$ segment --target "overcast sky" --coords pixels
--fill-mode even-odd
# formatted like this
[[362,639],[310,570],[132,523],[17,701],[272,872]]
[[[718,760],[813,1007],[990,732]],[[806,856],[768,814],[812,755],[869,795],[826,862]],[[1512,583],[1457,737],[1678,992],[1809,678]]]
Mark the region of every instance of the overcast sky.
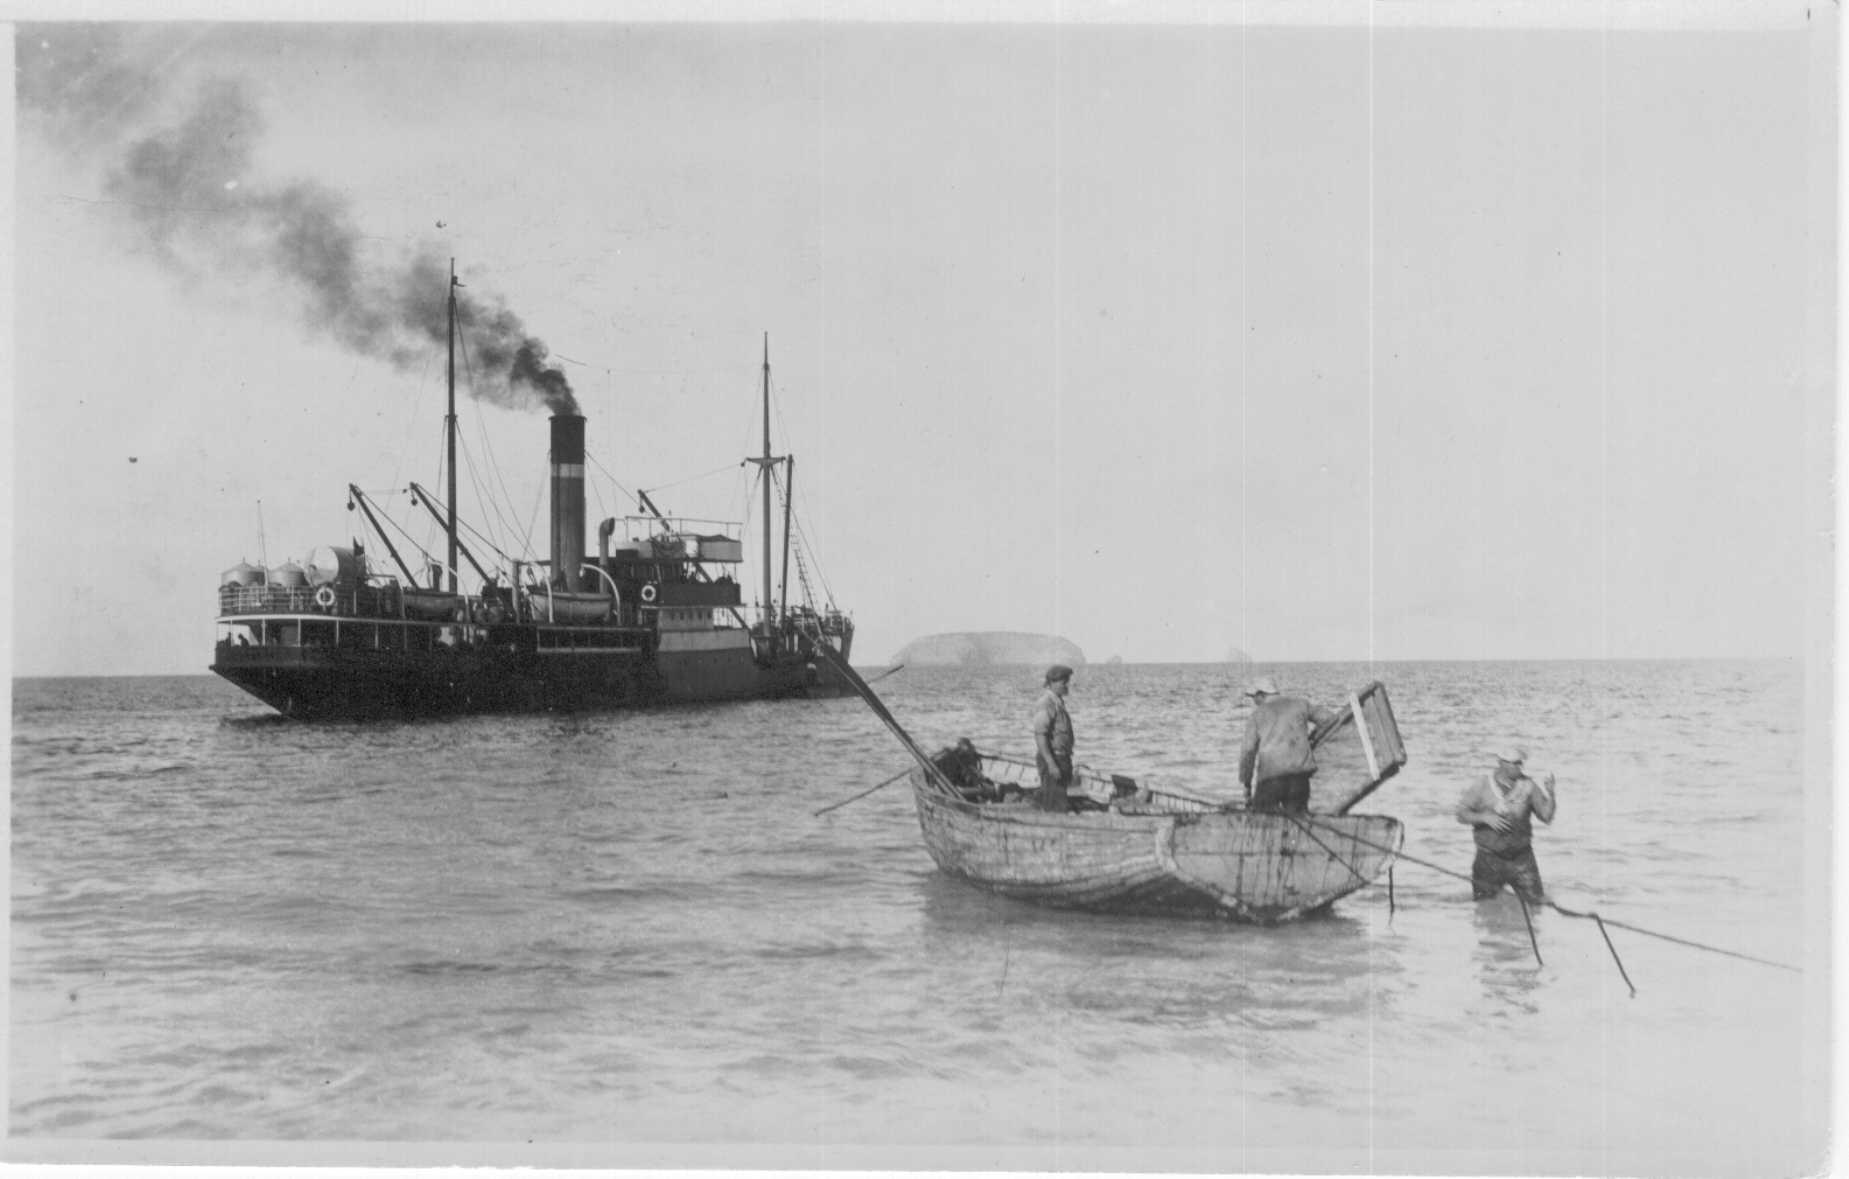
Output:
[[[1070,638],[1093,660],[1354,660],[1789,655],[1819,648],[1827,587],[1835,227],[1834,16],[1776,2],[1753,7],[1754,26],[1653,20],[1661,5],[1377,6],[1355,3],[1182,9],[1129,4],[1020,7],[1021,23],[820,19],[677,23],[25,25],[17,33],[12,611],[17,675],[202,672],[210,660],[218,575],[241,559],[274,563],[358,534],[345,488],[439,487],[442,343],[374,320],[415,257],[455,259],[470,296],[546,346],[588,417],[593,519],[636,510],[620,489],[646,488],[671,513],[738,520],[757,512],[740,459],[758,449],[759,354],[770,336],[777,449],[796,452],[796,506],[834,598],[858,620],[857,663],[879,665],[913,637],[953,630],[1036,630]],[[519,386],[463,406],[468,467],[502,505],[495,516],[464,491],[464,514],[545,540],[546,410]]]

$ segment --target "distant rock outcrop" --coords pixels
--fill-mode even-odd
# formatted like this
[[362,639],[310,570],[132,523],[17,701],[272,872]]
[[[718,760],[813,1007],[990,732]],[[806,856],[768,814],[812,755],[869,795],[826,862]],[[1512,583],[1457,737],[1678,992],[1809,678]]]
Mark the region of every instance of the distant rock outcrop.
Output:
[[1076,668],[1085,665],[1085,656],[1079,647],[1062,637],[1021,632],[959,632],[925,636],[912,641],[895,654],[890,662],[918,666],[947,665],[968,666],[1063,663]]
[[1240,648],[1234,647],[1229,649],[1223,661],[1230,664],[1245,665],[1253,662],[1252,657]]

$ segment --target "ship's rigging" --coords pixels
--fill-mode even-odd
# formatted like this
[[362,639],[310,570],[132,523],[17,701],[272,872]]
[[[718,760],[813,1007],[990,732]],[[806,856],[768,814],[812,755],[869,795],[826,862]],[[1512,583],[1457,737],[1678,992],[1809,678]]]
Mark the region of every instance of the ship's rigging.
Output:
[[[772,450],[768,337],[760,370],[761,450],[743,461],[757,469],[758,602],[747,606],[736,573],[744,573],[747,523],[681,516],[663,509],[646,489],[625,490],[586,449],[586,421],[563,373],[540,366],[547,354],[536,342],[513,359],[509,381],[531,385],[552,408],[548,460],[550,545],[536,553],[533,526],[512,527],[511,496],[484,430],[480,460],[462,442],[456,395],[458,370],[472,371],[469,325],[452,263],[448,286],[441,493],[414,480],[383,494],[347,484],[347,503],[367,537],[348,548],[323,547],[273,570],[240,563],[221,579],[215,671],[283,711],[306,716],[485,711],[807,695],[835,687],[820,648],[847,655],[854,626],[829,593],[819,608],[813,598],[819,569],[793,510],[793,456]],[[597,523],[594,552],[588,545],[587,499],[606,502],[593,470],[637,509]],[[399,496],[427,519],[423,536],[384,508]],[[460,511],[465,460],[485,528]],[[618,414],[620,437],[645,437],[653,421]],[[791,565],[802,603],[791,600]]]

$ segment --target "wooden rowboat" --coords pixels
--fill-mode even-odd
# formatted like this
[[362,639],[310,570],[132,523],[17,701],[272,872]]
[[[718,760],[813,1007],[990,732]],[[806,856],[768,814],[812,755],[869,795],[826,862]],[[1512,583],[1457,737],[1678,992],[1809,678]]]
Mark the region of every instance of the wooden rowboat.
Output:
[[1000,894],[1060,907],[1134,913],[1199,914],[1264,925],[1280,924],[1328,910],[1335,901],[1378,879],[1398,856],[1405,832],[1396,818],[1348,814],[1352,807],[1405,765],[1406,756],[1384,685],[1377,682],[1350,696],[1346,707],[1310,735],[1322,780],[1312,794],[1316,809],[1300,814],[1263,812],[1170,791],[1141,789],[1129,778],[1078,769],[1068,795],[1085,800],[1069,813],[1044,812],[1023,799],[1038,784],[1032,763],[980,751],[965,740],[928,758],[846,659],[820,643],[816,651],[857,691],[915,759],[909,777],[926,848],[941,871]]
[[925,845],[940,870],[999,894],[1053,906],[1096,911],[1210,916],[1270,926],[1327,910],[1335,901],[1377,880],[1395,860],[1405,835],[1400,821],[1386,816],[1260,812],[1176,793],[1137,789],[1127,779],[1080,771],[1071,792],[1089,798],[1094,809],[1063,814],[1040,811],[1026,794],[1037,787],[1031,763],[973,750],[946,750],[933,759],[936,773],[915,766],[910,776]]

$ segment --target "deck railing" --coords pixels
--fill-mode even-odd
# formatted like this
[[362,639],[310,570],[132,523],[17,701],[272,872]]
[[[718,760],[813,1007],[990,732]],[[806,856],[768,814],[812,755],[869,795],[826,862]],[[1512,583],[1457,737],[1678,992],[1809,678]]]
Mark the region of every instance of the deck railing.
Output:
[[399,589],[394,586],[318,586],[288,587],[272,585],[221,585],[217,593],[220,616],[316,613],[354,617],[397,618],[402,613]]

